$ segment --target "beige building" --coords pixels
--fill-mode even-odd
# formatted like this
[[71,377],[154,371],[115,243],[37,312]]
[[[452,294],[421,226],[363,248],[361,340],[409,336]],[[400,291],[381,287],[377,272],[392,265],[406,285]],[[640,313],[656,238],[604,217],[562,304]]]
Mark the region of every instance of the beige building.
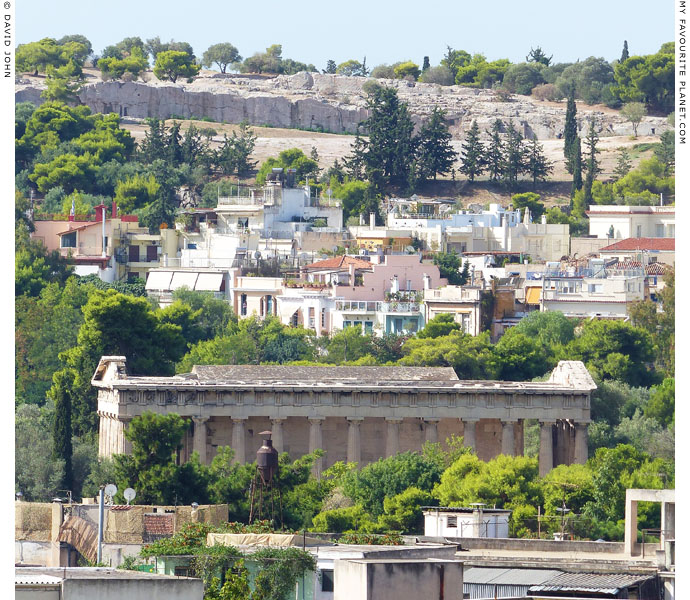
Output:
[[103,457],[131,451],[123,432],[132,418],[151,410],[160,414],[177,413],[194,423],[184,442],[181,460],[187,460],[193,450],[198,452],[203,463],[209,463],[219,446],[232,446],[237,462],[251,461],[261,444],[259,433],[270,428],[276,448],[297,457],[319,448],[327,452],[315,471],[341,461],[365,464],[408,450],[419,451],[425,441],[442,441],[454,434],[464,436],[465,445],[473,447],[480,459],[487,460],[499,454],[521,455],[524,451],[524,419],[537,419],[541,422],[540,473],[546,473],[556,464],[584,463],[587,458],[587,425],[590,421],[590,394],[596,386],[581,361],[561,361],[546,382],[460,381],[452,368],[398,367],[314,367],[292,366],[195,366],[190,374],[167,377],[128,376],[125,357],[106,356],[101,359],[91,382],[98,389],[99,455]]
[[631,238],[675,238],[675,206],[629,206],[607,205],[590,205],[587,214],[589,221],[589,235],[598,238],[609,238],[616,240]]

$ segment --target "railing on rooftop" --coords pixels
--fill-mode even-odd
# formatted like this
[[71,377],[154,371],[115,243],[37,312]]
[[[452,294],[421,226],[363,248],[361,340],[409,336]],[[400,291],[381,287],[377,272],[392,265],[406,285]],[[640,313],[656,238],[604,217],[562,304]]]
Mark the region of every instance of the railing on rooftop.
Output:
[[602,267],[598,268],[586,268],[572,267],[564,269],[549,269],[544,272],[544,278],[590,278],[599,277],[603,278],[610,277],[633,277],[644,276],[644,269],[640,268],[636,268],[618,269],[609,267],[607,268]]
[[410,313],[417,313],[421,312],[421,304],[413,302],[399,302],[393,301],[389,302],[377,301],[365,301],[343,300],[337,300],[335,310],[338,311],[352,313],[356,312],[363,313],[367,312]]

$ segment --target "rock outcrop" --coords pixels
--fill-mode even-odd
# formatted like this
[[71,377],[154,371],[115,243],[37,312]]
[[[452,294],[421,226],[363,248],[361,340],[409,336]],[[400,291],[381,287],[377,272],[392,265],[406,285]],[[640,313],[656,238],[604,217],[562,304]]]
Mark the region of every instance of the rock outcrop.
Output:
[[[311,73],[262,78],[208,72],[191,83],[147,82],[96,82],[85,85],[79,95],[81,102],[98,112],[114,112],[130,118],[206,117],[219,122],[238,123],[244,120],[251,124],[339,133],[355,133],[359,122],[368,117],[362,85],[371,79]],[[510,121],[527,137],[537,136],[541,140],[559,138],[564,129],[565,103],[543,103],[526,96],[514,95],[511,102],[501,102],[492,91],[453,86],[445,87],[433,84],[414,83],[401,80],[377,80],[379,84],[396,88],[401,99],[408,103],[412,117],[419,126],[436,105],[444,109],[454,138],[460,140],[475,119],[484,133],[496,119]],[[583,136],[590,115],[596,115],[600,135],[632,135],[632,126],[615,111],[601,111],[580,104],[578,108],[578,125]],[[16,101],[40,102],[41,87],[35,84],[19,83],[16,87]],[[664,118],[646,117],[639,126],[638,135],[660,134],[669,127]]]

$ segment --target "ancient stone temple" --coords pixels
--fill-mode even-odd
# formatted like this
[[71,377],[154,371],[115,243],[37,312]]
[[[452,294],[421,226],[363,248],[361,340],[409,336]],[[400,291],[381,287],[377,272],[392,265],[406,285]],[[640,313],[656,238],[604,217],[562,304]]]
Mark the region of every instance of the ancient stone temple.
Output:
[[100,418],[99,455],[106,456],[130,451],[124,432],[131,419],[148,411],[164,414],[175,413],[192,420],[179,459],[184,462],[196,450],[204,463],[209,463],[220,445],[233,447],[236,461],[252,460],[261,442],[259,433],[270,428],[275,448],[297,457],[320,447],[327,452],[316,467],[317,472],[342,459],[362,465],[407,450],[419,451],[425,441],[443,441],[452,435],[463,436],[465,445],[473,447],[480,459],[487,460],[499,454],[519,455],[524,453],[523,426],[525,419],[537,419],[540,424],[539,473],[544,474],[558,464],[584,463],[587,458],[587,426],[590,421],[590,394],[597,387],[581,361],[561,361],[546,382],[520,382],[459,380],[452,368],[404,367],[260,366],[253,365],[195,366],[191,373],[168,377],[128,376],[125,356],[103,356],[91,382],[98,390],[98,414]]

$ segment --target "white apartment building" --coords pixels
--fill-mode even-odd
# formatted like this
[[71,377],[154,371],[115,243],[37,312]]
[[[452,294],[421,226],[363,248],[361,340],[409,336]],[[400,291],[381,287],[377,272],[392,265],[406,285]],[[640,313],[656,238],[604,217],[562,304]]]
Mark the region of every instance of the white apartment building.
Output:
[[587,214],[589,221],[589,235],[597,238],[604,239],[608,238],[616,240],[631,238],[675,238],[675,206],[629,206],[607,205],[590,205]]

